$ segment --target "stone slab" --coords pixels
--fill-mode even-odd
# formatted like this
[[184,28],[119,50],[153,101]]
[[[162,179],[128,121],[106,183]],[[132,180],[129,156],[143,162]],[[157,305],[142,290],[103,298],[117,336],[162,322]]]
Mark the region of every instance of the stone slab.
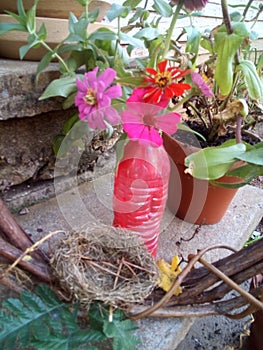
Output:
[[[162,257],[168,260],[175,254],[186,256],[190,253],[195,253],[198,249],[217,244],[225,244],[240,249],[249,235],[257,225],[263,214],[263,190],[250,186],[246,186],[239,190],[223,219],[215,225],[203,226],[199,228],[198,233],[194,235],[197,226],[182,221],[176,218],[167,209],[164,216],[158,254],[158,258]],[[99,177],[92,181],[76,187],[72,182],[72,189],[42,203],[30,207],[27,215],[16,217],[25,230],[37,239],[45,235],[50,231],[59,230],[71,230],[89,222],[102,222],[106,224],[111,224],[113,216],[111,204],[113,181],[113,174],[109,173]],[[175,350],[177,346],[183,339],[193,323],[194,319],[183,318],[177,319],[156,319],[146,318],[138,322],[139,329],[137,333],[143,342],[137,349],[142,350]],[[214,261],[227,255],[226,251],[219,250],[204,256],[209,261]],[[52,240],[45,245],[46,250],[52,244]],[[60,183],[55,183],[55,189],[59,190]],[[191,240],[182,242],[182,238]]]
[[49,67],[40,74],[38,81],[36,81],[37,62],[21,61],[4,59],[0,59],[0,121],[15,118],[28,117],[56,110],[61,110],[62,108],[61,102],[64,100],[61,98],[51,98],[43,101],[39,101],[39,98],[51,81],[59,77],[58,64],[56,63],[51,63]]

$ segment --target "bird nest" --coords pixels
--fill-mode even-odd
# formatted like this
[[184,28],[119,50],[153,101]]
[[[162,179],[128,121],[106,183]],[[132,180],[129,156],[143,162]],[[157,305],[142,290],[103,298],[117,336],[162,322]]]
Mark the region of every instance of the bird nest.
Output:
[[77,299],[83,304],[87,305],[94,300],[98,300],[115,306],[122,307],[128,304],[136,302],[143,302],[157,284],[158,272],[155,262],[152,257],[147,251],[141,239],[135,233],[122,229],[100,224],[101,225],[92,225],[73,232],[68,232],[64,238],[57,243],[51,257],[51,265],[60,282],[61,287],[67,291],[73,299]]

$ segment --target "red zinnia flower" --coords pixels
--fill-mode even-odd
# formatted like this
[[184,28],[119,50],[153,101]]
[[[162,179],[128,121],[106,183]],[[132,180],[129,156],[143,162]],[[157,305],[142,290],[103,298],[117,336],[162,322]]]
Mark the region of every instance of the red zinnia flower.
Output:
[[182,70],[175,67],[169,67],[166,69],[167,64],[167,60],[158,63],[158,71],[152,68],[146,68],[146,72],[150,75],[145,77],[144,81],[150,84],[145,88],[146,92],[143,98],[146,103],[158,104],[164,95],[167,100],[167,105],[170,98],[176,96],[181,96],[185,90],[191,89],[191,85],[184,83],[178,83],[177,81],[185,75],[190,73],[190,70]]

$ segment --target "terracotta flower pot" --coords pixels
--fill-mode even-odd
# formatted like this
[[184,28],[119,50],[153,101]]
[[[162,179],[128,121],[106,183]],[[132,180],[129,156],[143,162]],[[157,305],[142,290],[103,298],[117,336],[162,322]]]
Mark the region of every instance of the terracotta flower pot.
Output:
[[[225,188],[211,185],[209,181],[197,179],[188,174],[185,174],[184,158],[188,155],[199,150],[198,148],[181,143],[168,135],[163,134],[164,146],[171,159],[171,173],[170,177],[168,199],[167,203],[170,210],[173,213],[179,218],[191,223],[200,224],[213,224],[221,220],[237,191],[236,189]],[[224,177],[219,180],[226,183],[236,182],[237,178],[231,177]]]
[[[77,1],[73,0],[55,0],[57,1],[49,0],[39,0],[37,7],[37,11],[36,16],[40,17],[59,18],[68,19],[69,12],[73,12],[76,16],[80,16],[83,12],[84,8]],[[106,11],[108,11],[110,7],[111,3],[110,1],[93,0],[89,6],[89,11],[99,8],[100,12],[97,21],[101,21],[105,15]],[[5,9],[12,12],[17,12],[17,0],[1,0],[0,5],[0,13],[4,13]],[[34,5],[34,0],[23,0],[23,4],[26,11]]]

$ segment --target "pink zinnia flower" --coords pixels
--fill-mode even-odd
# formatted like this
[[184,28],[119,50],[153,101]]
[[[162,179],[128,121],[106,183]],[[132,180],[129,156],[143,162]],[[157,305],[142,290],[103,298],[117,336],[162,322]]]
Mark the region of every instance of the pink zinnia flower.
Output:
[[[82,120],[87,120],[89,127],[96,129],[96,128],[103,129],[107,128],[107,125],[103,119],[107,119],[112,124],[116,124],[121,120],[116,110],[109,106],[111,105],[111,99],[120,97],[122,93],[121,87],[117,85],[111,86],[112,83],[116,76],[116,71],[110,68],[107,69],[99,75],[97,75],[98,71],[98,66],[91,71],[84,74],[83,80],[76,78],[76,83],[78,90],[75,100],[75,104],[78,108],[79,112],[79,118]],[[101,109],[105,109],[106,113]]]
[[191,77],[193,82],[200,90],[204,96],[209,97],[214,97],[214,95],[207,83],[204,80],[200,74],[195,72],[191,72]]
[[162,138],[159,131],[163,131],[170,135],[176,132],[177,128],[177,125],[180,121],[180,114],[173,112],[164,113],[163,109],[157,106],[149,104],[142,103],[138,103],[128,102],[127,105],[127,109],[123,111],[121,116],[123,123],[123,129],[128,135],[131,140],[138,141],[141,143],[149,143],[153,146],[158,147],[162,145]]
[[[205,7],[208,1],[209,0],[184,0],[183,5],[184,8],[192,12],[192,11],[196,10],[200,11],[201,9]],[[172,0],[172,3],[178,4],[179,0]]]

